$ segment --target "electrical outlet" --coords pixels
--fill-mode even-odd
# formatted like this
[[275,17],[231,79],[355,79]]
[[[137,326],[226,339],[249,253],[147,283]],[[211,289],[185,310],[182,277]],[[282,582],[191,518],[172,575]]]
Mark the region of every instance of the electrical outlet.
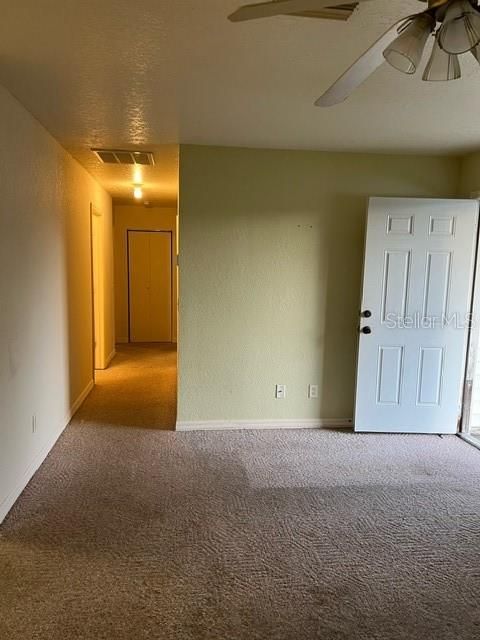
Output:
[[35,414],[33,414],[32,417],[32,433],[35,434],[37,430],[37,418]]
[[286,385],[277,384],[275,388],[275,398],[278,399],[284,399],[286,396]]
[[308,390],[308,397],[311,399],[317,399],[318,397],[318,391],[319,393],[318,385],[314,385],[310,384]]

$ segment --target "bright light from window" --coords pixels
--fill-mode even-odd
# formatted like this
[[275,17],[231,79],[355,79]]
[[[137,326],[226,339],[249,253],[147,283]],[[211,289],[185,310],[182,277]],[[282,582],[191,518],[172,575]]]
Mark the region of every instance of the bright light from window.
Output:
[[135,186],[134,189],[133,194],[135,199],[139,200],[142,199],[143,195],[143,191],[141,186]]

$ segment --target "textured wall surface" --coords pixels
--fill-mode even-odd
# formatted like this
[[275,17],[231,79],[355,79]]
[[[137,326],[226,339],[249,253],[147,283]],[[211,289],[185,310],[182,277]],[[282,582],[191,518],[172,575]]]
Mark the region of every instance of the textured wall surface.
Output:
[[[0,505],[0,519],[22,489],[69,419],[71,408],[92,381],[92,321],[91,298],[90,203],[102,212],[106,221],[111,220],[111,198],[59,145],[10,94],[0,87],[0,189],[2,196],[0,215]],[[36,419],[35,434],[32,425],[33,415]]]
[[473,153],[463,157],[461,161],[461,169],[459,190],[459,194],[464,197],[469,197],[474,193],[480,193],[480,152],[478,153]]
[[[183,146],[180,155],[180,258],[179,421],[224,420],[351,418],[353,407],[357,330],[367,197],[371,195],[450,197],[457,195],[460,161],[454,158],[341,154]],[[287,399],[274,400],[274,384],[287,384]],[[319,384],[319,400],[307,399],[307,384]]]
[[151,207],[147,208],[142,205],[114,205],[114,224],[115,300],[115,319],[116,341],[120,343],[128,343],[128,271],[127,248],[127,229],[146,230],[162,230],[171,231],[173,240],[172,253],[172,271],[174,275],[173,292],[173,325],[172,329],[173,341],[177,341],[177,301],[176,252],[177,243],[176,236],[176,230],[177,212],[176,208]]

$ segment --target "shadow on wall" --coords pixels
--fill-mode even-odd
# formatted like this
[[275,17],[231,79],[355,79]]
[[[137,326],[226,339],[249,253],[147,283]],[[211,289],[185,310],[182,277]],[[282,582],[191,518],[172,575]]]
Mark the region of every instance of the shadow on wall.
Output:
[[[180,347],[179,421],[240,420],[323,420],[352,418],[356,369],[357,332],[368,196],[421,197],[455,197],[458,185],[459,159],[448,158],[182,146],[180,220],[182,243],[181,278],[183,299]],[[274,384],[287,384],[287,397],[279,402],[274,397]],[[307,397],[308,384],[319,384],[318,402]]]
[[[319,389],[320,406],[328,407],[329,415],[338,416],[343,414],[347,417],[353,416],[355,387],[356,365],[355,361],[358,345],[358,331],[364,246],[360,241],[365,233],[367,210],[367,197],[364,206],[359,206],[359,197],[340,196],[333,198],[331,210],[349,213],[340,221],[338,215],[330,215],[327,219],[318,217],[325,236],[322,245],[322,257],[318,279],[322,284],[324,299],[318,313],[319,322],[322,329],[319,339],[319,351],[321,378]],[[347,412],[345,407],[350,401],[351,409]],[[349,259],[345,260],[345,251],[349,251]],[[340,388],[343,394],[337,393]],[[352,268],[353,264],[359,268]]]

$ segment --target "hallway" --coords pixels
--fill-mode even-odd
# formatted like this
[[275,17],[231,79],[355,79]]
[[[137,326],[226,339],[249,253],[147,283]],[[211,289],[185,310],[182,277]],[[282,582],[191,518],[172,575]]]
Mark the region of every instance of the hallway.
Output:
[[71,424],[111,425],[166,430],[174,430],[176,418],[176,345],[164,344],[117,344],[117,354],[108,369],[96,372],[96,386],[74,418]]

